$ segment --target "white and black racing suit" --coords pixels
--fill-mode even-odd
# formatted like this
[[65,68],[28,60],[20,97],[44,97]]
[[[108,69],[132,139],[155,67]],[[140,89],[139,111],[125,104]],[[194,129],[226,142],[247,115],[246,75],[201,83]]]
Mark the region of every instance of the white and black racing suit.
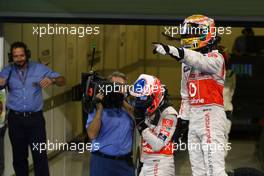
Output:
[[169,106],[162,111],[158,122],[156,126],[151,124],[152,117],[145,117],[145,124],[148,126],[142,131],[141,148],[142,149],[141,156],[141,161],[143,162],[143,166],[140,173],[140,176],[175,176],[175,168],[173,154],[173,141],[172,137],[174,133],[176,127],[177,121],[177,112],[173,107]]
[[183,49],[184,53],[184,57],[178,60],[182,63],[181,98],[182,96],[181,107],[179,113],[180,117],[185,120],[189,120],[188,147],[193,176],[226,176],[225,167],[225,160],[226,150],[230,148],[228,141],[228,134],[230,130],[231,124],[229,120],[226,117],[223,105],[223,90],[225,78],[225,71],[224,58],[217,50],[204,54],[187,49]]

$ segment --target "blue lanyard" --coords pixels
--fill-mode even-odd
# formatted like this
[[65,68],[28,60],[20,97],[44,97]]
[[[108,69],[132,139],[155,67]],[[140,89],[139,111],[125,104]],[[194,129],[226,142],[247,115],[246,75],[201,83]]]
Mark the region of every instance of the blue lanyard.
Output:
[[19,79],[24,86],[27,78],[28,68],[28,66],[26,66],[26,68],[24,69],[24,73],[22,76],[22,70],[19,71],[17,67],[16,66],[15,70],[17,74]]

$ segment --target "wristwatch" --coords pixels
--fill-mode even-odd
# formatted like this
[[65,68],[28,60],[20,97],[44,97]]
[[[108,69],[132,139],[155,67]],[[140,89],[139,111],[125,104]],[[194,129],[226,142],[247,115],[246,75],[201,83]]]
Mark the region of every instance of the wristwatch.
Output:
[[52,84],[55,84],[56,82],[56,78],[51,78],[52,82]]

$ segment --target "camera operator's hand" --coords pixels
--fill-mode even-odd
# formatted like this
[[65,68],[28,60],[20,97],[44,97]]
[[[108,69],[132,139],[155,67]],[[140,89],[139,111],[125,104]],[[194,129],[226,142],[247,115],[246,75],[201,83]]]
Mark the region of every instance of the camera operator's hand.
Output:
[[99,92],[96,96],[94,100],[94,104],[96,105],[96,109],[99,110],[103,110],[103,107],[102,102],[104,97],[103,93]]
[[5,86],[6,84],[6,79],[1,77],[0,78],[0,86]]
[[131,117],[134,117],[134,110],[133,106],[129,104],[126,100],[123,100],[123,108],[128,112]]
[[94,105],[96,105],[96,112],[94,117],[91,123],[87,129],[87,133],[90,140],[91,140],[95,139],[98,135],[101,127],[101,119],[103,111],[103,107],[102,102],[104,95],[102,93],[98,93],[93,101]]

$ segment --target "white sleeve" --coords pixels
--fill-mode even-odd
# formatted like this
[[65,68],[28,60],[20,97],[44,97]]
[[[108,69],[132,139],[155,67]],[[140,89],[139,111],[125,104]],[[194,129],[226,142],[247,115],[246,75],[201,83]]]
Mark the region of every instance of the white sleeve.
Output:
[[[162,114],[159,121],[158,125],[154,128],[155,134],[150,128],[146,128],[144,131],[143,129],[142,135],[143,139],[151,146],[153,151],[158,151],[162,149],[164,147],[170,142],[175,130],[177,122],[177,112],[171,107],[169,108],[171,108],[176,112],[164,115]],[[166,111],[168,108],[165,110]]]
[[184,48],[184,58],[179,61],[199,70],[203,72],[217,74],[221,73],[224,64],[224,60],[223,56],[219,53],[215,51],[214,53],[214,51],[205,55],[204,55],[199,52]]
[[181,104],[179,112],[179,116],[180,118],[185,120],[189,120],[190,116],[190,103],[188,90],[187,83],[189,75],[189,74],[191,67],[188,66],[184,64],[182,64],[182,70],[181,87]]
[[[185,120],[189,120],[190,114],[190,107],[189,96],[187,84],[188,78],[189,75],[184,73],[187,72],[186,67],[187,69],[191,69],[190,67],[184,64],[182,64],[182,70],[181,87],[180,93],[181,95],[181,104],[179,112],[179,116],[180,118]],[[189,73],[189,70],[188,71]]]

